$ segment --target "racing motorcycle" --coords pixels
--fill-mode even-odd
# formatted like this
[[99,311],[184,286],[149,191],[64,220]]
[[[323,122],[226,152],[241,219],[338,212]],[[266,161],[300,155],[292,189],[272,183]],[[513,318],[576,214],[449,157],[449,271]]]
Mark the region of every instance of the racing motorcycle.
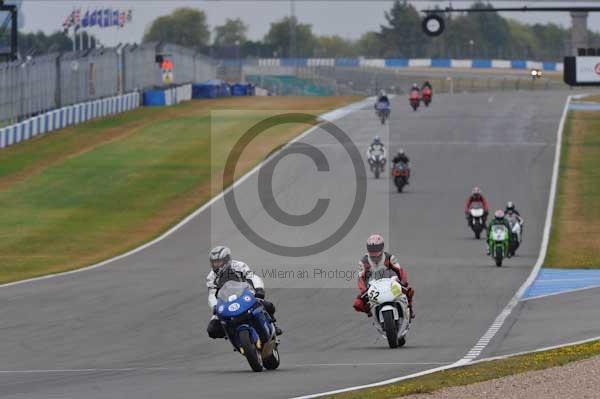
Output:
[[380,119],[382,125],[384,125],[390,114],[390,104],[385,102],[377,102],[375,106],[376,112],[377,117]]
[[410,92],[409,98],[409,102],[414,111],[416,111],[418,108],[420,104],[420,101],[419,92],[415,90],[414,90]]
[[375,314],[375,319],[374,324],[377,330],[388,342],[389,348],[396,348],[405,345],[406,341],[406,335],[410,327],[410,313],[408,305],[408,300],[404,288],[398,281],[397,277],[391,277],[371,281],[368,289],[365,294]]
[[509,245],[509,249],[511,256],[514,256],[522,241],[522,234],[523,224],[521,219],[517,215],[513,213],[514,214],[507,214],[506,218],[509,223],[511,227],[511,231],[512,233]]
[[380,176],[381,172],[383,172],[385,163],[385,159],[383,158],[383,154],[372,154],[369,159],[369,163],[371,170],[374,174],[374,175],[377,180]]
[[470,205],[469,211],[469,218],[468,223],[470,227],[473,231],[476,239],[480,239],[481,233],[485,227],[485,223],[484,214],[485,213],[483,205],[481,202],[475,202]]
[[426,107],[428,107],[432,100],[432,90],[428,87],[424,87],[422,90],[422,100]]
[[392,176],[394,180],[394,184],[396,185],[398,192],[402,192],[404,186],[408,184],[410,174],[410,170],[407,164],[402,162],[397,162],[399,163],[394,164],[392,170]]
[[246,282],[232,281],[225,283],[218,292],[216,310],[216,315],[224,328],[227,338],[231,343],[236,351],[245,356],[251,368],[256,372],[260,372],[264,368],[270,370],[277,369],[280,363],[275,327],[271,318],[265,309],[261,300],[255,297],[254,289]]
[[491,229],[489,241],[490,248],[490,255],[494,258],[496,266],[501,267],[502,265],[503,259],[509,255],[509,236],[510,236],[508,228],[504,225],[499,224],[497,225],[493,225]]

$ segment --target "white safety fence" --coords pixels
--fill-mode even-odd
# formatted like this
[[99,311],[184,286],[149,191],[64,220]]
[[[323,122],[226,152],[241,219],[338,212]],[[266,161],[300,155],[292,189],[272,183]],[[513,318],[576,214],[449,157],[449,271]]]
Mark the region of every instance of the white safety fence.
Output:
[[0,148],[4,148],[35,137],[44,134],[70,126],[79,124],[94,119],[132,110],[140,106],[140,94],[136,92],[126,94],[82,103],[64,107],[35,116],[18,123],[6,127],[0,128]]
[[168,106],[191,100],[192,96],[192,84],[187,84],[169,89],[165,91],[165,105]]

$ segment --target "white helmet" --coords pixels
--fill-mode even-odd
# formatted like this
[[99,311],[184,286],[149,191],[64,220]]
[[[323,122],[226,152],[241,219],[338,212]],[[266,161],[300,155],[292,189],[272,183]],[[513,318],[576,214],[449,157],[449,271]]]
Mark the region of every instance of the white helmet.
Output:
[[405,153],[404,149],[403,148],[399,148],[397,152],[398,155],[404,155]]
[[228,266],[231,262],[231,253],[230,249],[224,246],[217,246],[210,251],[209,257],[212,269],[216,273],[222,269],[223,267]]
[[380,90],[380,96],[386,96],[386,94],[385,90],[381,89],[383,90]]

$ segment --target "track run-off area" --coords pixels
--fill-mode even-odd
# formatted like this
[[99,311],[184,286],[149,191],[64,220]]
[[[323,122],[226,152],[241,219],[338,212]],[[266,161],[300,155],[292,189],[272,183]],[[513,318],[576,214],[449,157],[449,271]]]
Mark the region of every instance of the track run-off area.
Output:
[[[251,174],[233,189],[242,215],[250,226],[267,239],[287,245],[304,246],[326,238],[349,214],[357,187],[367,184],[366,202],[357,222],[342,239],[323,252],[296,257],[272,254],[256,246],[238,230],[221,197],[163,239],[135,253],[94,269],[0,288],[0,353],[0,398],[10,398],[231,398],[235,397],[278,398],[299,396],[372,383],[454,363],[463,358],[486,332],[529,275],[538,258],[547,211],[556,146],[556,135],[567,95],[563,92],[521,92],[517,93],[436,95],[432,107],[413,112],[404,97],[393,99],[390,124],[382,127],[374,116],[371,104],[336,121],[362,156],[374,135],[379,135],[392,153],[401,146],[411,159],[413,175],[405,193],[397,194],[387,173],[378,181],[367,171],[367,181],[357,181],[346,148],[319,128],[299,140],[323,153],[328,165],[316,165],[311,158],[298,154],[283,157],[274,169],[272,184],[273,198],[280,208],[295,215],[309,212],[320,197],[330,199],[325,215],[309,226],[293,227],[280,224],[270,216],[258,197],[258,173]],[[235,259],[243,260],[266,279],[267,297],[277,305],[277,317],[284,332],[280,345],[281,367],[275,372],[254,373],[226,340],[209,340],[205,329],[211,314],[206,304],[205,277],[209,269],[207,253],[217,243],[230,246]],[[355,274],[367,237],[375,231],[385,235],[388,250],[398,257],[415,289],[415,318],[405,348],[390,350],[365,315],[356,313],[351,306],[356,293]],[[498,269],[485,254],[484,241],[475,240],[464,219],[463,204],[473,185],[480,186],[494,210],[513,200],[526,220],[525,238],[517,256]],[[480,352],[483,357],[501,343],[501,333]],[[304,271],[294,278],[289,271]]]

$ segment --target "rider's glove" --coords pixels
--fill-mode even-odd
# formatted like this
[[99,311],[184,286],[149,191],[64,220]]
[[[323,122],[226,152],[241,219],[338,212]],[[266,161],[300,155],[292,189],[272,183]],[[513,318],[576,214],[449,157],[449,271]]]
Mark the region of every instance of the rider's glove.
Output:
[[214,305],[212,309],[213,316],[214,315],[216,315],[217,311],[217,305]]
[[255,291],[255,297],[259,298],[260,299],[264,299],[265,297],[265,292],[264,288],[256,288]]

